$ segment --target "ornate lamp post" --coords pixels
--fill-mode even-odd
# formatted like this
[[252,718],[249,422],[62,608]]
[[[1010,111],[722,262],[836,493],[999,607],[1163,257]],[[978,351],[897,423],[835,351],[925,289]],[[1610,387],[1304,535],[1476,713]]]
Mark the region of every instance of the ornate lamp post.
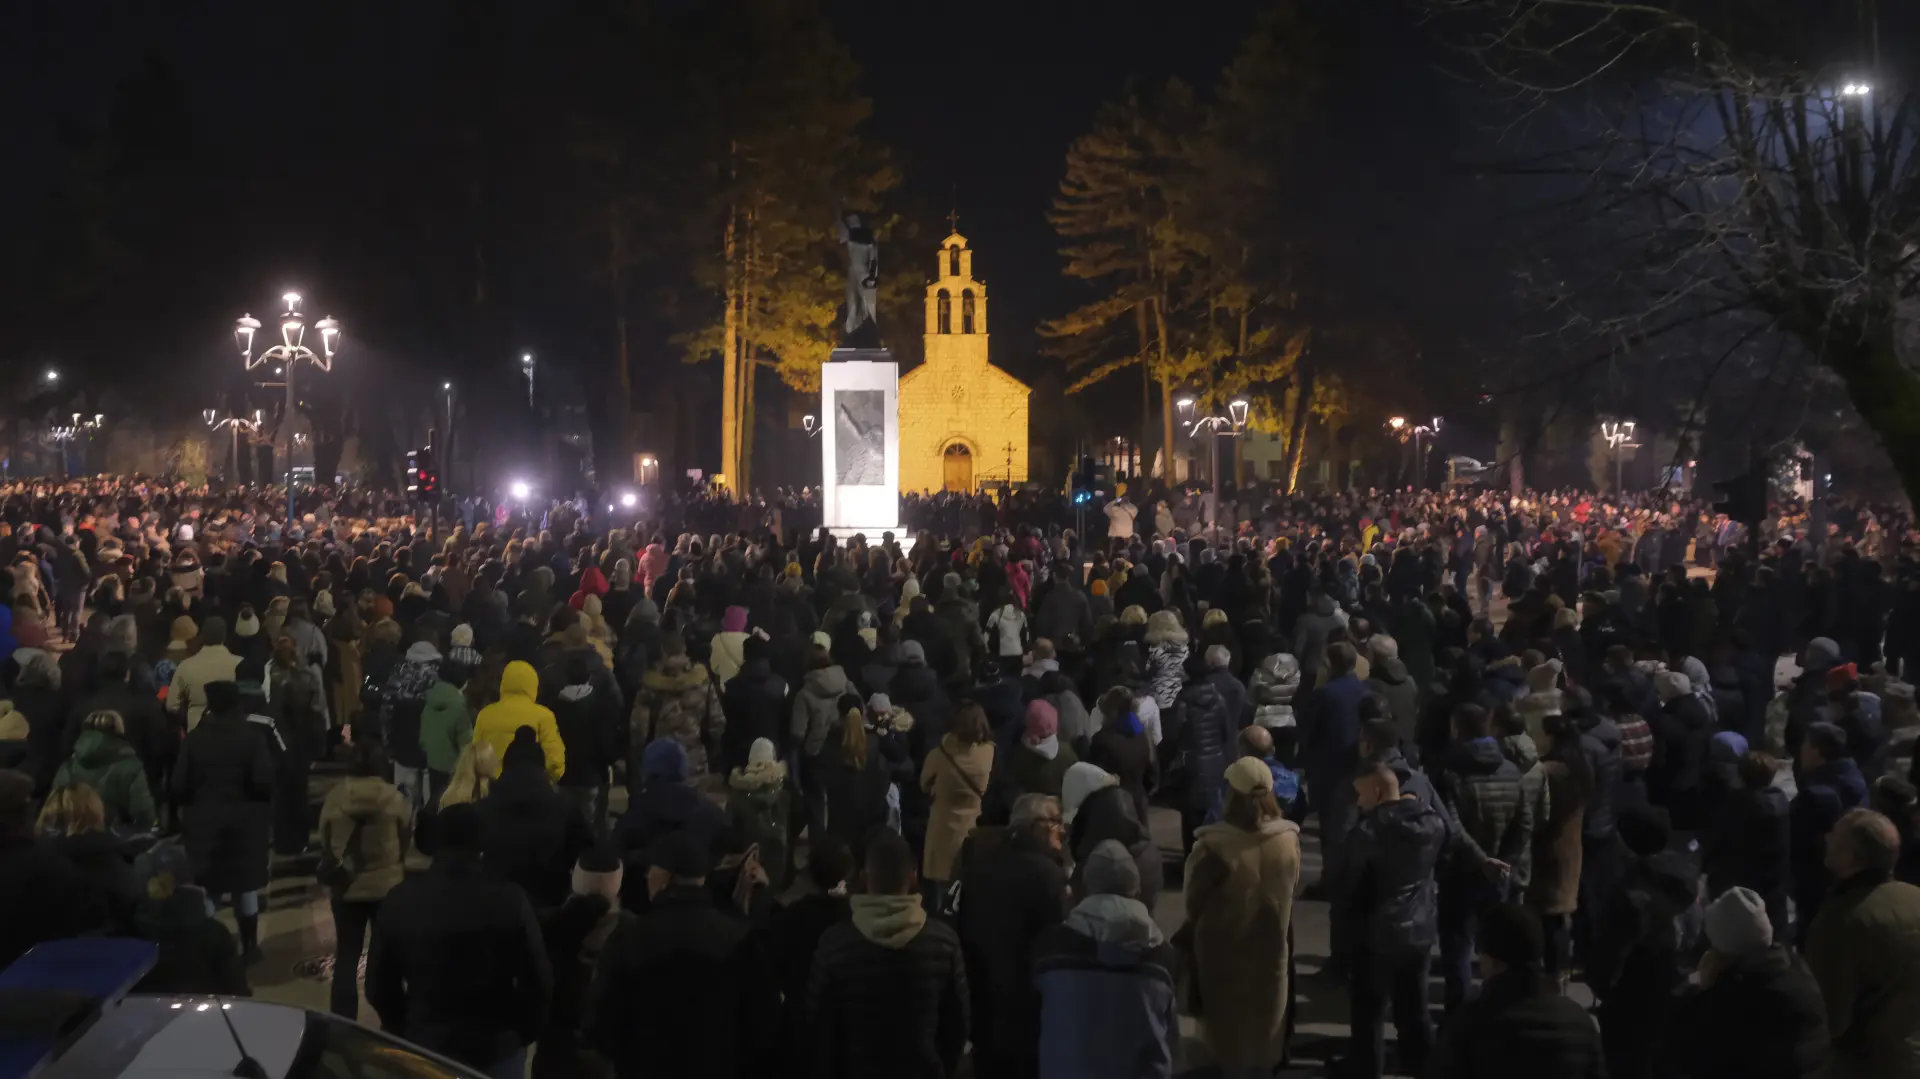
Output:
[[312,326],[320,334],[321,350],[317,353],[303,344],[308,320],[300,311],[301,295],[290,291],[282,296],[287,309],[278,315],[281,342],[255,355],[253,349],[255,335],[262,323],[247,314],[236,321],[235,340],[248,370],[269,362],[276,364],[276,373],[282,374],[286,397],[283,425],[285,435],[287,498],[289,527],[296,516],[294,482],[294,453],[295,371],[301,361],[311,363],[321,371],[329,371],[340,340],[340,323],[329,315]]
[[1389,418],[1386,425],[1395,437],[1404,443],[1410,439],[1414,446],[1414,487],[1424,490],[1425,461],[1423,437],[1436,434],[1441,430],[1443,420],[1434,416],[1428,424],[1411,424],[1403,417],[1398,415]]
[[1176,400],[1178,415],[1190,438],[1195,437],[1204,429],[1209,435],[1209,486],[1207,509],[1210,531],[1209,543],[1218,543],[1219,476],[1219,436],[1223,433],[1230,437],[1238,437],[1246,428],[1250,406],[1246,399],[1237,397],[1228,402],[1228,410],[1225,414],[1211,415],[1198,415],[1196,400],[1190,396],[1184,396]]
[[1601,426],[1602,437],[1614,451],[1616,470],[1616,494],[1624,494],[1623,473],[1623,459],[1625,451],[1638,447],[1638,444],[1632,441],[1636,424],[1632,419],[1621,421],[1604,421]]

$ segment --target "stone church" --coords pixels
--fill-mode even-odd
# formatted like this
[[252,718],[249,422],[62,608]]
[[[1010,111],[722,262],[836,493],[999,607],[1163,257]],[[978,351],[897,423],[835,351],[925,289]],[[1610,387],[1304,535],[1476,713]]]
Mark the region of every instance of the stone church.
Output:
[[989,362],[986,288],[972,276],[972,250],[956,230],[940,246],[937,277],[927,286],[924,362],[899,378],[899,483],[903,491],[976,490],[1026,482],[1028,475],[1029,387]]

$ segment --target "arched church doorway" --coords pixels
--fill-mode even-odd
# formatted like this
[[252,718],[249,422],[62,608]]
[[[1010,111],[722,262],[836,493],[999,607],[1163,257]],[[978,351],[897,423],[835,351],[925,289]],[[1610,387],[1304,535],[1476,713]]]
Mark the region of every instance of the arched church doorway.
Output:
[[954,443],[946,448],[943,457],[943,489],[947,491],[969,492],[973,487],[973,463],[970,450],[964,443]]

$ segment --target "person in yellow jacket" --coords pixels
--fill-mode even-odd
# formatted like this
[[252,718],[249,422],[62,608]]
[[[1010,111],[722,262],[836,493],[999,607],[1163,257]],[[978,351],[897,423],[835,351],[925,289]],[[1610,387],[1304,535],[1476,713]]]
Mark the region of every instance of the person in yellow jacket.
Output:
[[497,778],[506,749],[512,742],[516,731],[523,726],[532,727],[546,758],[546,771],[555,782],[565,773],[565,749],[553,712],[537,703],[538,675],[531,665],[523,661],[514,661],[507,664],[502,675],[500,699],[480,711],[475,721],[473,736],[476,742],[486,742],[494,748],[493,776]]

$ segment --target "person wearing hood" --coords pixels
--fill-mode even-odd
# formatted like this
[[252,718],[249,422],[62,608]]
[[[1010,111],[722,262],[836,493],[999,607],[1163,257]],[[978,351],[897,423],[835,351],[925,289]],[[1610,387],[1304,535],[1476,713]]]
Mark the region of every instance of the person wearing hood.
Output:
[[1298,825],[1284,819],[1272,792],[1271,773],[1261,761],[1243,757],[1225,770],[1228,794],[1220,822],[1197,829],[1184,873],[1187,920],[1173,942],[1190,964],[1195,985],[1189,1001],[1213,1060],[1228,1077],[1269,1075],[1287,1058],[1286,1021],[1291,999],[1291,914],[1301,868]]
[[659,609],[649,598],[638,597],[623,623],[615,653],[614,670],[625,698],[632,699],[637,693],[644,675],[661,657],[662,630]]
[[585,602],[589,597],[598,598],[603,597],[610,589],[610,585],[606,577],[597,566],[589,565],[580,574],[578,588],[569,598],[568,605],[576,611],[584,611]]
[[1297,726],[1294,702],[1300,688],[1302,675],[1298,659],[1285,652],[1276,652],[1259,660],[1249,680],[1249,694],[1254,709],[1253,722],[1262,727],[1271,729]]
[[1502,752],[1485,709],[1469,704],[1456,708],[1452,719],[1453,747],[1434,773],[1433,782],[1450,816],[1459,823],[1459,836],[1439,874],[1439,931],[1447,1011],[1458,1009],[1471,987],[1477,919],[1482,911],[1506,901],[1513,880],[1528,880],[1534,822],[1533,801],[1523,796],[1521,772]]
[[554,909],[566,900],[572,868],[580,854],[593,846],[593,832],[573,802],[554,790],[540,745],[531,728],[521,727],[507,749],[500,776],[478,805],[485,827],[485,868],[492,877],[512,882],[523,888],[537,909]]
[[[1544,961],[1547,953],[1545,935],[1535,912],[1512,903],[1491,908],[1481,923],[1478,944],[1478,966],[1484,982],[1480,995],[1465,1004],[1449,1021],[1434,1052],[1434,1060],[1427,1074],[1436,1079],[1604,1079],[1606,1072],[1598,1031],[1587,1011],[1560,991]],[[1719,1072],[1702,1071],[1690,1073],[1703,1076]]]
[[563,685],[556,691],[551,707],[566,753],[566,769],[558,781],[559,791],[573,804],[597,841],[607,833],[608,798],[613,766],[624,759],[626,733],[620,706],[606,673],[594,669],[588,656],[573,652],[562,661]]
[[1095,716],[1098,725],[1089,742],[1086,761],[1115,776],[1121,788],[1133,802],[1137,819],[1148,820],[1148,797],[1158,786],[1158,759],[1151,737],[1139,713],[1140,704],[1152,698],[1140,698],[1127,686],[1116,686],[1102,695]]
[[745,606],[728,606],[722,616],[720,632],[714,635],[710,644],[710,661],[713,677],[722,690],[730,680],[740,672],[745,662],[744,646],[748,638],[748,611]]
[[155,964],[133,988],[136,993],[159,995],[213,995],[247,997],[252,995],[233,933],[209,912],[206,893],[193,885],[190,860],[177,841],[159,841],[134,861],[134,878],[141,883],[141,896],[135,907],[131,928],[134,935],[158,946]]
[[1429,952],[1438,935],[1435,871],[1449,837],[1444,816],[1412,792],[1403,790],[1396,771],[1382,763],[1362,767],[1353,781],[1360,813],[1347,840],[1347,859],[1332,917],[1348,920],[1353,952],[1349,969],[1351,1048],[1341,1075],[1355,1079],[1379,1079],[1384,1069],[1383,1011],[1390,1001],[1397,1035],[1398,1073],[1421,1076],[1435,1037],[1428,1009]]
[[1525,725],[1526,733],[1537,740],[1544,717],[1562,712],[1564,706],[1561,679],[1563,665],[1560,660],[1550,659],[1530,667],[1525,674],[1526,692],[1510,703]]
[[1042,1002],[1038,1079],[1075,1079],[1082,1076],[1125,1076],[1134,1079],[1171,1079],[1180,1038],[1173,977],[1174,953],[1153,920],[1150,901],[1143,901],[1136,859],[1120,841],[1108,839],[1094,845],[1080,864],[1075,894],[1081,897],[1062,923],[1044,930],[1034,946],[1034,978]]
[[[497,762],[503,768],[506,749],[515,739],[520,727],[531,727],[542,751],[549,779],[556,779],[565,774],[566,762],[565,745],[551,710],[537,703],[538,675],[531,663],[516,660],[508,663],[502,672],[500,699],[480,710],[475,719],[474,738],[489,745]],[[497,767],[494,776],[501,773]]]
[[114,711],[99,711],[87,716],[71,757],[57,771],[52,782],[55,790],[74,784],[86,784],[99,794],[108,828],[133,833],[151,832],[157,824],[156,808],[145,767],[125,735],[123,718]]
[[1789,806],[1789,840],[1792,892],[1800,942],[1803,946],[1832,881],[1825,866],[1826,838],[1845,813],[1868,804],[1868,788],[1856,762],[1848,753],[1845,731],[1831,723],[1815,723],[1808,727],[1801,741],[1796,776],[1797,792]]
[[1058,799],[1030,793],[1014,802],[1006,830],[976,832],[960,860],[960,902],[955,922],[973,980],[972,993],[974,1060],[981,1075],[1032,1076],[1037,1066],[1040,1003],[1033,983],[1033,947],[1042,931],[1062,920],[1070,891],[1063,863],[1064,826]]
[[1743,887],[1732,887],[1705,908],[1704,931],[1710,948],[1702,957],[1696,974],[1697,984],[1684,998],[1674,1018],[1671,1052],[1681,1072],[1691,1076],[1736,1076],[1753,1079],[1813,1079],[1827,1075],[1831,1056],[1825,1003],[1819,985],[1804,959],[1774,937],[1766,903],[1760,896]]
[[1022,734],[1006,755],[1003,774],[998,779],[995,799],[1000,806],[1008,807],[1023,794],[1036,794],[1059,797],[1066,771],[1079,759],[1071,747],[1059,738],[1057,713],[1045,700],[1037,700],[1028,705]]
[[[865,862],[865,892],[851,897],[852,918],[829,929],[822,937],[810,970],[804,1028],[812,1037],[806,1054],[815,1075],[849,1079],[894,1079],[901,1076],[946,1076],[956,1074],[969,1030],[969,985],[959,937],[945,922],[929,918],[921,902],[911,849],[902,837],[883,832],[869,844]],[[975,1038],[976,1060],[985,1047]],[[1030,963],[1024,980],[1031,981]]]
[[765,737],[754,740],[745,756],[746,764],[733,770],[728,777],[728,813],[731,824],[751,846],[758,848],[758,860],[766,874],[773,895],[784,891],[790,876],[789,831],[792,795],[787,783],[788,769],[776,756],[773,742]]
[[646,916],[622,920],[606,942],[591,981],[584,1025],[585,1041],[610,1060],[619,1079],[664,1075],[742,1076],[764,1074],[774,1062],[779,998],[771,963],[749,923],[716,906],[707,883],[714,869],[710,849],[688,834],[663,837],[649,857],[646,885],[650,900]]
[[374,927],[367,969],[366,996],[385,1030],[493,1077],[524,1075],[526,1048],[539,1036],[549,1010],[554,982],[536,914],[524,890],[482,871],[485,826],[480,810],[468,804],[445,808],[437,821],[438,849],[430,871],[404,879],[388,893]]
[[786,724],[789,714],[787,682],[772,671],[772,645],[765,636],[757,633],[747,637],[742,648],[742,665],[737,674],[727,681],[722,697],[722,708],[726,718],[722,762],[745,762],[753,744],[763,739],[776,746],[785,741]]
[[336,943],[330,991],[330,1011],[351,1021],[358,1017],[358,985],[361,956],[368,928],[377,916],[381,901],[405,876],[405,858],[411,838],[411,808],[403,794],[387,780],[391,765],[378,742],[357,742],[351,749],[347,779],[330,789],[320,812],[319,831],[324,863],[335,871],[319,873],[328,889]]
[[425,760],[428,793],[426,806],[436,807],[448,787],[463,750],[473,741],[474,718],[462,688],[474,669],[454,657],[462,651],[456,647],[439,666],[437,680],[425,697],[420,723],[420,747]]
[[1137,898],[1151,911],[1162,889],[1162,857],[1144,821],[1138,818],[1131,798],[1120,787],[1117,777],[1085,762],[1073,764],[1065,777],[1061,802],[1063,821],[1067,830],[1065,846],[1075,865],[1069,881],[1077,894],[1084,894],[1082,874],[1095,848],[1109,841],[1119,841],[1137,863]]

